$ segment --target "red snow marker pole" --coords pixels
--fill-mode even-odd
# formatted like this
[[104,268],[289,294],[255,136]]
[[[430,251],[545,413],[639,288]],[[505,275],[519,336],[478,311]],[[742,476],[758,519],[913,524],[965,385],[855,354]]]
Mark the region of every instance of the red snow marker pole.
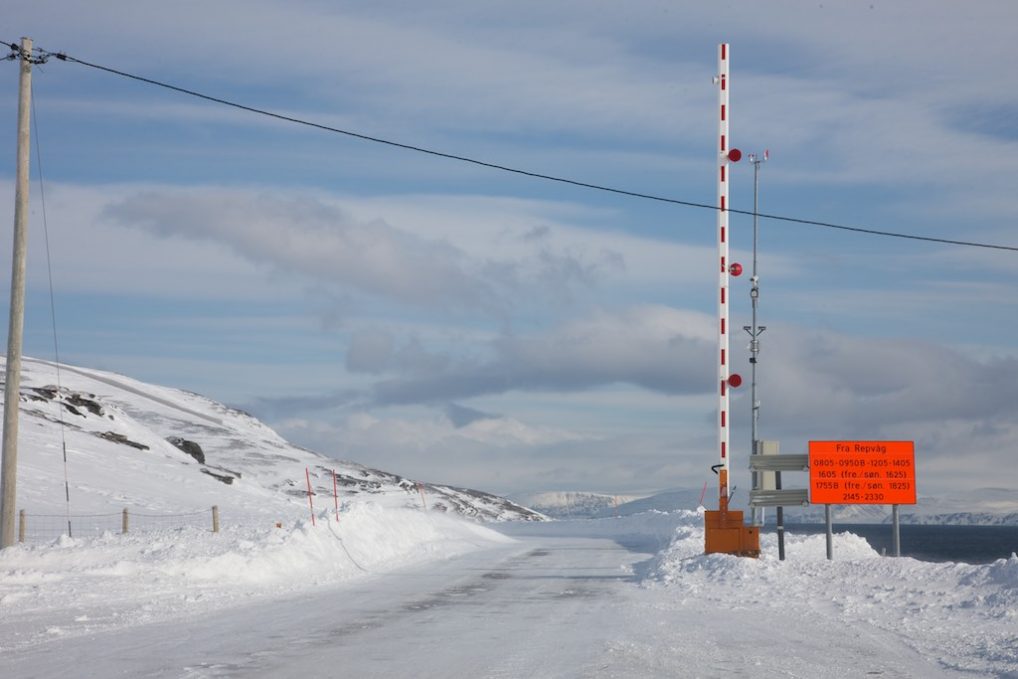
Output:
[[337,481],[337,476],[335,470],[332,470],[333,479],[334,485],[334,494],[335,508],[337,523],[339,522],[338,494]]
[[312,525],[315,526],[316,524],[314,513],[312,495],[313,495],[311,486],[309,472],[309,470],[306,466],[306,474],[308,494],[309,504],[311,516]]
[[425,497],[423,485],[421,482],[417,482],[416,484],[419,491],[422,502],[423,509],[426,513],[427,509],[427,505]]

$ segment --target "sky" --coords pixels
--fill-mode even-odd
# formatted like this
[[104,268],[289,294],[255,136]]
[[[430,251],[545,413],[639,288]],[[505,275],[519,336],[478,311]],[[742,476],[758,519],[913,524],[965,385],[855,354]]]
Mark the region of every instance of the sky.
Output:
[[[33,70],[35,112],[25,354],[53,358],[55,325],[60,360],[197,392],[251,412],[299,446],[416,478],[503,493],[569,489],[634,494],[709,483],[715,458],[715,214],[709,210],[591,190],[408,151],[237,110],[75,63],[53,59]],[[731,146],[770,157],[759,169],[759,212],[913,235],[1018,246],[1018,76],[1013,31],[1018,9],[1012,2],[554,2],[118,2],[91,4],[39,1],[4,8],[0,33],[9,43],[28,35],[44,50],[315,123],[548,175],[697,203],[715,202],[717,44],[731,44]],[[1018,487],[1018,252],[890,238],[761,218],[759,224],[760,438],[779,441],[783,453],[805,453],[808,440],[915,440],[920,497]],[[0,188],[12,222],[18,67],[0,61],[0,137]],[[750,437],[748,337],[733,336],[734,367],[747,381],[733,397],[733,484],[744,493]],[[732,207],[753,210],[753,166],[744,161],[732,169]],[[732,215],[733,258],[752,268],[752,217]],[[749,275],[733,280],[733,328],[750,324]],[[0,260],[10,261],[10,230]]]

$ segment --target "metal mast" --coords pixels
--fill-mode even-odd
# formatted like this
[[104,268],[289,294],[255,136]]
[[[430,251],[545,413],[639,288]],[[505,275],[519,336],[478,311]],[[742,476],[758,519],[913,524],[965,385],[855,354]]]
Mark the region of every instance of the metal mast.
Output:
[[[743,326],[744,330],[752,337],[749,345],[751,370],[751,406],[752,410],[751,429],[751,454],[758,454],[758,423],[760,403],[757,397],[757,365],[760,348],[759,336],[766,330],[766,326],[757,326],[757,312],[759,293],[759,279],[757,266],[758,234],[758,214],[759,172],[761,163],[768,160],[769,153],[766,149],[762,157],[755,154],[749,154],[748,159],[754,168],[753,221],[753,253],[750,294],[752,306],[752,326]],[[753,524],[763,525],[764,508],[756,506],[753,510]],[[753,471],[753,489],[759,491],[761,474]]]

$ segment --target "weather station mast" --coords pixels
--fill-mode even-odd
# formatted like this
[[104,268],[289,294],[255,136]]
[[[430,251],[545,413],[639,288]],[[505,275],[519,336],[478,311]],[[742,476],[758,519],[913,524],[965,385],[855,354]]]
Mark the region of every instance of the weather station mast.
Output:
[[730,277],[742,274],[741,264],[729,262],[729,247],[730,233],[728,216],[730,203],[729,186],[730,181],[729,164],[741,160],[742,152],[730,146],[729,126],[730,118],[730,46],[723,42],[718,49],[718,73],[713,80],[718,89],[718,158],[715,170],[718,188],[716,204],[718,256],[719,263],[718,274],[718,387],[717,450],[720,462],[711,468],[719,475],[718,510],[705,512],[705,553],[723,553],[755,557],[759,556],[759,526],[745,526],[742,511],[729,510],[730,434],[731,422],[729,404],[729,390],[742,384],[741,376],[729,372],[730,355],[729,346],[729,289]]
[[[751,454],[758,454],[759,442],[758,427],[760,403],[757,397],[757,366],[760,349],[759,337],[766,330],[766,326],[760,326],[757,322],[759,291],[758,260],[757,256],[759,235],[758,224],[759,173],[761,164],[769,159],[769,150],[765,150],[762,155],[752,153],[747,156],[748,161],[754,167],[753,219],[753,254],[750,281],[751,285],[750,294],[752,309],[751,325],[742,327],[751,337],[749,346],[751,370]],[[752,524],[761,526],[764,522],[764,507],[754,507]],[[752,475],[752,490],[760,490],[762,473],[754,471]]]

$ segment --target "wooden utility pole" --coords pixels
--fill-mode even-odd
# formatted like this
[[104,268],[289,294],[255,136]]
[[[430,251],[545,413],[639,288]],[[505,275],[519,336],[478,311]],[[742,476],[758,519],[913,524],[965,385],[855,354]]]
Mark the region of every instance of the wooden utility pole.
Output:
[[10,313],[6,371],[3,436],[2,441],[2,468],[0,472],[0,548],[12,547],[17,540],[16,523],[16,492],[18,423],[25,286],[25,268],[27,245],[27,223],[29,196],[29,179],[32,40],[23,36],[20,47],[20,70],[15,204]]

